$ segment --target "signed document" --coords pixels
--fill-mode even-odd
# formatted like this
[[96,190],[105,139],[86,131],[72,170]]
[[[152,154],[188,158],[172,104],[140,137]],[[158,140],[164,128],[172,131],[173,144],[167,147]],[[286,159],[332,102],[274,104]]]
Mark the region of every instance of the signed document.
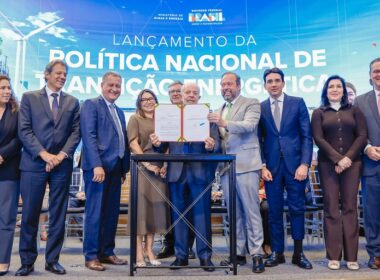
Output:
[[209,110],[209,104],[198,104],[181,106],[170,104],[158,104],[155,109],[155,133],[162,142],[203,142],[210,134],[210,126],[207,117]]

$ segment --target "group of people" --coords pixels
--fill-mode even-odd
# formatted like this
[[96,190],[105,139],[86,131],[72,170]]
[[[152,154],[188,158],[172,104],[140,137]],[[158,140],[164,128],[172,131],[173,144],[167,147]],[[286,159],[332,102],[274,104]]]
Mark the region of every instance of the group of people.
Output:
[[[0,197],[0,238],[5,245],[0,247],[0,276],[8,273],[20,191],[22,200],[22,217],[19,250],[21,265],[15,276],[25,276],[34,271],[34,264],[38,254],[36,241],[39,217],[46,186],[49,185],[49,230],[45,255],[45,269],[56,274],[65,274],[66,270],[58,261],[64,238],[65,216],[67,207],[74,152],[81,138],[83,143],[80,164],[83,171],[86,198],[83,251],[87,268],[98,271],[106,270],[105,264],[124,265],[128,262],[117,257],[114,252],[120,202],[121,185],[129,169],[130,153],[197,154],[222,153],[236,155],[236,209],[237,263],[245,266],[247,253],[252,257],[252,272],[263,273],[266,267],[273,267],[285,262],[283,213],[284,209],[284,190],[286,190],[294,249],[291,262],[303,269],[312,269],[312,265],[303,252],[305,204],[305,187],[312,158],[313,138],[318,148],[318,167],[323,195],[326,254],[329,269],[339,269],[343,257],[349,270],[360,269],[357,260],[359,231],[357,211],[357,196],[360,180],[362,185],[365,228],[370,268],[380,269],[380,213],[377,202],[380,197],[380,133],[380,57],[370,63],[370,79],[373,90],[357,97],[351,106],[347,85],[342,77],[335,75],[328,78],[323,87],[320,107],[314,110],[311,120],[304,99],[284,94],[285,81],[283,71],[278,68],[266,69],[263,76],[264,86],[269,96],[264,102],[241,96],[241,78],[234,72],[225,72],[221,78],[221,94],[225,102],[219,109],[208,114],[211,135],[202,142],[162,142],[154,132],[154,111],[159,99],[151,89],[143,89],[136,98],[136,111],[127,124],[122,110],[114,104],[121,94],[121,76],[114,71],[103,74],[100,97],[86,100],[80,108],[78,100],[62,91],[69,68],[63,60],[52,60],[45,69],[46,86],[38,91],[24,93],[19,107],[12,91],[9,78],[0,75],[0,182],[2,193]],[[187,266],[194,238],[196,242],[196,252],[203,270],[213,271],[211,229],[211,185],[217,169],[220,174],[225,201],[229,204],[228,166],[199,162],[139,163],[136,263],[138,267],[161,265],[153,250],[154,234],[168,235],[174,245],[175,260],[171,265],[172,270]],[[168,88],[171,103],[184,106],[198,103],[201,97],[199,87],[194,83],[173,82]],[[259,185],[264,180],[269,216],[271,253],[264,262],[263,255],[264,236],[260,211]],[[231,265],[233,258],[221,261],[222,266]]]

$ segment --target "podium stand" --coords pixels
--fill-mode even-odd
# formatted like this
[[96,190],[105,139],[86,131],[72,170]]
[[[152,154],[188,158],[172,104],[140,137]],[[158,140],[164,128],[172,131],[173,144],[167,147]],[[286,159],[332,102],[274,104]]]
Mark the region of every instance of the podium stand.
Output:
[[[236,167],[235,163],[236,157],[235,155],[213,154],[189,154],[185,155],[167,154],[141,154],[137,155],[131,155],[131,195],[129,203],[129,211],[131,211],[130,232],[130,276],[133,276],[137,269],[162,268],[170,268],[170,266],[156,266],[136,267],[136,250],[137,228],[137,211],[138,207],[137,203],[138,199],[138,163],[143,162],[218,162],[229,163],[229,212],[229,222],[230,254],[232,265],[226,266],[216,266],[213,268],[227,268],[233,271],[233,275],[237,275],[236,248]],[[184,268],[200,268],[200,266],[187,266]]]

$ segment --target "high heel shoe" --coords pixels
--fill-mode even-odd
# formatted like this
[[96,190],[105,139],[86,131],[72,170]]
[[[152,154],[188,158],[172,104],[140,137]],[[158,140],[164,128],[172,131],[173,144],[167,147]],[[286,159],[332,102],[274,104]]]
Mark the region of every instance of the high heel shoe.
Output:
[[146,267],[146,262],[143,260],[137,260],[136,262],[136,266],[139,267]]
[[161,262],[156,259],[152,259],[148,258],[148,263],[152,265],[153,266],[157,266],[161,265]]

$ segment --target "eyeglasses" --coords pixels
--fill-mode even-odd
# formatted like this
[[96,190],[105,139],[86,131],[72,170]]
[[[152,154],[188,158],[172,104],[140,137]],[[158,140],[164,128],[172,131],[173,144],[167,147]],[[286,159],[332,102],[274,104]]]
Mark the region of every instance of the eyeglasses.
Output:
[[179,89],[175,90],[169,90],[169,94],[177,93],[181,93],[181,90]]
[[153,102],[156,100],[153,98],[143,98],[142,97],[141,102]]

